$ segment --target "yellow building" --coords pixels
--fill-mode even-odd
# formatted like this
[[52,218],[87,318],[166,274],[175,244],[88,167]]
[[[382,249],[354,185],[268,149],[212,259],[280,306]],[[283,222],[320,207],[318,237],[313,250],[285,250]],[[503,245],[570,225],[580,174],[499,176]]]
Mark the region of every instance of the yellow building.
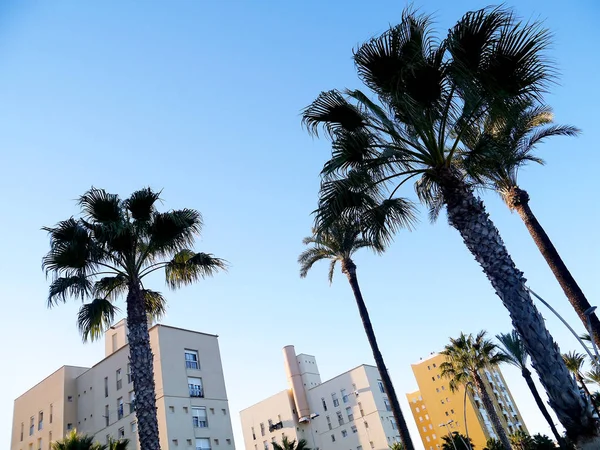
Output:
[[[466,403],[466,424],[465,420],[465,391],[463,386],[456,392],[451,392],[449,386],[449,380],[441,377],[439,367],[444,361],[444,356],[439,354],[434,354],[411,366],[420,390],[406,394],[424,446],[426,450],[433,450],[441,448],[443,443],[442,437],[456,431],[463,435],[467,434],[465,423],[468,428],[468,434],[477,449],[484,448],[487,440],[491,437],[497,437],[481,401],[477,395],[467,394]],[[521,430],[527,431],[521,416],[499,368],[485,369],[481,374],[499,417],[508,434]]]

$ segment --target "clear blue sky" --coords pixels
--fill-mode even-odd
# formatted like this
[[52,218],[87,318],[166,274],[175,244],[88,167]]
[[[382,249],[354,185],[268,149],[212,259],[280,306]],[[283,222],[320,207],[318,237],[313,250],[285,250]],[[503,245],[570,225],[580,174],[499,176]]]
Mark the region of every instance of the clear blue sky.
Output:
[[[372,359],[350,291],[341,275],[329,288],[325,266],[317,266],[305,281],[299,278],[296,261],[302,238],[309,232],[318,186],[318,172],[329,153],[328,142],[310,139],[300,126],[299,111],[323,89],[359,86],[351,60],[351,48],[400,19],[403,1],[214,1],[144,2],[122,1],[84,2],[3,1],[0,6],[0,186],[4,195],[0,239],[3,324],[0,328],[0,386],[0,448],[9,446],[13,399],[63,364],[91,365],[103,356],[103,344],[81,345],[75,326],[76,303],[46,310],[47,283],[39,264],[49,242],[40,228],[76,213],[74,199],[92,185],[125,195],[146,185],[162,189],[166,208],[192,207],[202,211],[207,225],[197,248],[230,260],[230,272],[168,296],[171,305],[164,323],[219,334],[237,446],[243,448],[237,411],[286,387],[281,348],[288,344],[317,357],[324,379]],[[510,330],[509,316],[457,234],[442,218],[432,227],[424,217],[417,231],[401,233],[385,257],[358,254],[359,275],[376,330],[416,441],[421,444],[403,394],[416,388],[409,365],[439,348],[459,332],[486,329],[494,333]],[[525,17],[542,17],[556,35],[552,53],[562,72],[561,82],[548,98],[558,121],[582,127],[583,137],[551,141],[541,149],[548,165],[523,171],[521,185],[530,191],[533,208],[593,304],[599,295],[598,130],[598,5],[592,0],[568,1],[519,1],[518,11]],[[580,325],[518,217],[491,194],[484,198],[518,266],[524,271],[532,287],[551,300],[581,332]],[[416,2],[435,17],[442,32],[466,11],[486,5],[485,1]],[[549,432],[517,371],[504,369],[531,431]],[[577,347],[559,323],[543,309],[548,326],[564,351]],[[154,287],[167,291],[161,278]]]

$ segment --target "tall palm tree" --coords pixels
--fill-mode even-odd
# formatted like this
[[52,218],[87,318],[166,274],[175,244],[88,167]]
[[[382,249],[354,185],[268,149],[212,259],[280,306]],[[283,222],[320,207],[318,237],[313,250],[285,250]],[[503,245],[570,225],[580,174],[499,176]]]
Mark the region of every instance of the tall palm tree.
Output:
[[164,270],[167,283],[172,288],[183,286],[215,273],[226,266],[224,261],[209,254],[194,252],[191,248],[201,229],[202,223],[200,214],[196,210],[187,209],[158,212],[155,206],[160,194],[148,188],[137,191],[124,200],[101,189],[93,188],[80,197],[81,217],[64,220],[53,227],[42,228],[50,235],[50,250],[43,260],[43,269],[54,278],[49,288],[48,307],[67,301],[68,297],[91,300],[82,305],[78,317],[78,324],[84,339],[97,339],[113,322],[117,309],[112,303],[120,296],[125,296],[126,300],[129,348],[133,382],[136,393],[136,412],[140,445],[145,450],[160,449],[156,406],[152,351],[149,343],[148,318],[164,308],[165,301],[161,294],[147,288],[144,284],[146,276],[158,270]]
[[[347,222],[337,222],[320,233],[304,239],[303,244],[312,246],[299,255],[298,261],[301,267],[300,274],[304,278],[315,263],[322,260],[330,260],[328,279],[332,282],[336,264],[340,263],[342,273],[346,275],[354,295],[363,324],[383,385],[385,392],[388,396],[401,440],[407,450],[413,450],[414,448],[396,393],[380,350],[363,296],[358,281],[355,264],[352,257],[355,252],[362,248],[368,248],[380,252],[384,249],[377,241],[362,238],[358,224]],[[410,221],[411,211],[409,206],[405,213],[405,220]]]
[[496,366],[505,361],[504,355],[499,352],[495,344],[486,338],[486,331],[481,331],[475,337],[471,334],[467,335],[463,333],[456,339],[451,338],[449,343],[441,353],[446,359],[440,366],[441,375],[450,380],[449,385],[452,392],[457,391],[461,385],[466,389],[466,385],[470,382],[474,385],[498,437],[507,450],[511,448],[509,439],[504,428],[501,423],[492,401],[481,376],[482,371]]
[[504,446],[499,440],[493,438],[489,438],[486,443],[486,447],[482,450],[506,450]]
[[289,440],[287,436],[283,436],[282,443],[281,445],[276,442],[272,443],[274,450],[311,450],[307,445],[306,439],[301,439],[297,442],[294,440]]
[[534,383],[531,372],[528,368],[528,362],[529,356],[524,345],[517,332],[514,329],[511,333],[499,334],[496,337],[502,345],[500,350],[504,357],[504,361],[514,366],[519,369],[529,388],[535,400],[537,405],[550,427],[552,432],[560,446],[564,448],[562,438],[555,425]]
[[442,436],[443,443],[442,446],[442,450],[473,450],[475,446],[470,439],[456,431],[455,431],[450,434]]
[[585,393],[587,398],[591,400],[589,401],[600,418],[600,412],[594,405],[593,398],[585,382],[584,375],[582,371],[585,364],[585,357],[584,355],[574,351],[572,351],[563,355],[564,362],[569,370],[574,376],[581,388]]
[[532,437],[527,433],[521,430],[517,430],[515,433],[511,434],[510,439],[511,445],[513,450],[533,450],[534,441]]
[[401,23],[360,46],[354,53],[354,60],[359,76],[378,100],[358,90],[325,91],[303,111],[303,123],[315,136],[322,128],[332,140],[332,158],[323,166],[320,199],[315,219],[317,228],[322,229],[342,217],[352,217],[360,221],[367,235],[390,240],[397,229],[388,225],[393,222],[400,187],[413,180],[420,201],[430,208],[433,218],[444,206],[450,223],[459,232],[465,244],[482,268],[510,315],[514,325],[522,338],[558,418],[575,440],[582,445],[600,446],[600,431],[563,362],[560,353],[526,288],[524,274],[518,270],[480,199],[475,196],[457,156],[469,152],[462,140],[473,127],[495,111],[510,113],[512,103],[540,100],[554,74],[545,52],[550,41],[549,32],[536,22],[525,23],[518,20],[512,11],[499,7],[469,12],[462,17],[443,39],[437,39],[429,18],[409,10],[404,12]]
[[93,436],[83,434],[79,434],[76,430],[73,430],[62,439],[51,443],[51,450],[106,450],[106,446],[100,444],[95,442]]
[[[585,313],[591,306],[582,290],[568,269],[549,237],[529,206],[530,196],[518,183],[519,169],[529,162],[543,164],[543,160],[535,154],[536,147],[550,136],[575,136],[580,133],[576,127],[554,124],[552,109],[548,106],[535,104],[530,102],[518,102],[512,106],[509,114],[502,113],[498,116],[490,115],[483,127],[474,127],[465,142],[469,147],[467,167],[471,175],[482,185],[495,190],[501,197],[510,210],[518,213],[568,299],[586,328],[588,327],[588,319]],[[590,319],[596,345],[600,346],[600,321],[595,314],[591,314]]]

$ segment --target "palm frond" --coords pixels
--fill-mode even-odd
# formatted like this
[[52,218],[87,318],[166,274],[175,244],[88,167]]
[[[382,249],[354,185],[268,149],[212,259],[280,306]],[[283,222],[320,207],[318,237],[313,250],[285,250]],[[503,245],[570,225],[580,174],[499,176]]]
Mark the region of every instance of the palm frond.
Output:
[[173,289],[190,284],[201,279],[215,275],[220,270],[226,270],[227,266],[227,262],[210,254],[204,253],[196,253],[188,249],[181,249],[166,266],[165,271],[167,284]]
[[90,265],[89,258],[91,254],[90,250],[91,238],[87,230],[75,219],[72,218],[65,221],[61,221],[54,227],[45,227],[41,229],[49,233],[50,239],[50,250],[42,260],[42,269],[48,274],[52,272],[57,273],[69,273],[72,275],[74,270],[84,269]]
[[577,376],[581,374],[581,369],[583,368],[585,361],[585,357],[583,354],[573,351],[563,354],[563,359],[568,370]]
[[524,343],[521,339],[515,329],[510,333],[499,334],[495,336],[502,345],[502,350],[507,362],[522,370],[526,368],[529,355],[526,350]]
[[99,223],[105,223],[118,222],[122,219],[121,202],[118,195],[109,193],[102,189],[98,189],[93,187],[80,197],[78,202],[87,218]]
[[94,341],[101,338],[106,331],[113,323],[115,315],[119,310],[107,299],[101,298],[97,298],[86,304],[82,305],[79,311],[77,321],[78,327],[84,342],[89,340]]
[[364,117],[356,107],[347,101],[339,91],[332,90],[321,93],[314,102],[302,111],[302,122],[311,134],[318,136],[318,128],[322,126],[332,139],[339,131],[343,130],[352,132],[364,125],[365,121]]
[[153,256],[168,256],[185,249],[193,244],[194,238],[199,235],[202,225],[202,218],[199,212],[191,209],[184,209],[163,213],[155,213],[153,219],[149,232],[150,237],[149,250]]
[[[316,262],[326,259],[331,259],[335,260],[335,254],[331,250],[327,249],[320,244],[317,244],[317,246],[309,248],[305,250],[300,254],[298,258],[298,262],[300,265],[300,274],[301,278],[305,278],[312,267]],[[305,239],[305,244],[310,244]]]
[[142,290],[142,294],[144,298],[146,309],[147,314],[154,322],[160,320],[165,316],[166,312],[166,300],[160,292],[154,291],[147,289]]
[[68,296],[84,299],[90,292],[92,288],[92,284],[86,275],[75,275],[68,277],[60,277],[55,279],[51,284],[49,290],[48,303],[48,307],[55,306],[59,301],[65,303]]
[[386,199],[373,207],[366,209],[361,216],[361,226],[371,242],[376,243],[374,248],[381,252],[393,240],[393,236],[401,229],[412,230],[417,222],[416,207],[410,200],[403,198]]
[[160,198],[161,191],[155,192],[150,188],[148,187],[143,189],[133,192],[129,198],[124,201],[124,207],[130,212],[133,219],[137,221],[146,222],[150,221],[154,212],[156,211],[155,204]]
[[126,293],[128,289],[127,284],[127,279],[123,274],[119,274],[111,277],[103,277],[95,282],[93,288],[93,295],[97,297],[106,298],[110,300],[115,300],[117,297]]

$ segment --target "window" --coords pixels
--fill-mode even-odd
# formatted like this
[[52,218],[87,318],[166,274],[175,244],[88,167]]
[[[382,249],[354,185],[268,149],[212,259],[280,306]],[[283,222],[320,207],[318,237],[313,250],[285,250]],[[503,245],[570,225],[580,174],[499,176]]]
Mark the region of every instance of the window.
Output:
[[440,389],[438,388],[436,388],[436,392],[439,393],[440,391]]
[[331,436],[331,441],[334,442],[336,441],[335,436],[333,433]]
[[336,413],[339,425],[343,425],[344,423],[343,415],[342,415],[341,411],[337,411]]
[[118,429],[118,438],[121,439],[125,437],[125,431],[124,427],[122,427]]
[[384,399],[384,403],[387,411],[391,411],[392,410],[391,405],[388,399]]
[[260,423],[260,426],[261,436],[265,436],[265,428],[264,423]]
[[427,366],[428,370],[431,370],[431,366],[427,365],[429,366]]
[[433,435],[432,433],[432,438],[435,439],[436,439],[436,437],[435,432]]
[[454,414],[454,410],[452,409],[450,410],[451,414]]
[[359,401],[358,405],[361,417],[363,417],[364,416],[364,412],[362,406],[362,405]]
[[73,424],[71,423],[67,423],[67,430],[69,431],[73,429]]
[[381,380],[378,380],[378,386],[381,393],[385,393],[385,391],[383,383]]
[[49,423],[52,424],[53,420],[53,404],[50,404],[49,409]]
[[24,433],[24,423],[22,421],[21,425],[20,438],[21,443],[23,441]]
[[37,448],[38,450],[42,450],[42,439],[40,438],[38,438],[37,443]]
[[201,378],[198,378],[188,377],[188,382],[189,392],[191,397],[204,397],[203,387]]
[[214,441],[215,445],[219,445],[219,440],[218,439],[214,439]]
[[214,415],[215,413],[215,409],[213,408],[209,408],[211,414]]
[[196,445],[196,450],[209,450],[211,449],[210,440],[209,438],[197,438],[195,443]]
[[178,446],[178,440],[176,439],[172,439],[173,444],[174,446]]
[[253,439],[256,440],[256,436],[255,432],[254,427],[251,427],[251,431]]
[[[222,412],[225,417],[227,414],[227,413],[226,409],[222,409]],[[278,420],[281,421],[281,419]]]
[[342,433],[342,437],[345,437],[343,438],[347,437],[348,434],[346,430],[342,430],[341,435]]
[[442,378],[441,377],[438,373],[437,378],[438,379]]
[[371,448],[374,448],[374,444],[373,441],[370,441],[370,444]]
[[109,405],[105,405],[105,409],[104,416],[103,416],[105,419],[105,426],[108,427],[109,425]]
[[436,368],[437,367],[435,363],[433,363],[433,367]]
[[130,391],[129,394],[129,412],[130,414],[134,412],[135,410],[135,393],[134,391]]
[[365,428],[369,428],[368,422],[366,421],[364,422]]
[[116,370],[116,390],[120,390],[122,387],[122,371],[120,368]]
[[32,436],[34,432],[34,426],[35,418],[33,415],[30,419],[29,435]]
[[339,406],[339,401],[335,392],[331,394],[334,408]]
[[427,431],[427,427],[425,426],[424,425],[422,429],[424,433],[425,432]]
[[362,450],[363,449],[361,445],[359,445],[358,447],[357,445],[357,450]]
[[230,445],[231,445],[232,442],[231,439],[226,439],[227,444]]
[[123,405],[123,399],[121,396],[117,401],[117,420],[118,420],[122,419],[124,414]]
[[273,423],[272,419],[268,419],[268,426],[269,432],[272,432],[273,430]]
[[105,377],[104,380],[104,388],[105,398],[109,397],[108,396],[108,377]]
[[354,419],[351,406],[346,408],[346,412],[348,419],[348,421],[353,421]]
[[416,411],[418,413],[420,410],[419,406],[418,408],[417,406],[415,409],[415,413]]
[[195,428],[208,428],[208,419],[206,416],[206,407],[192,407],[192,421]]
[[130,429],[132,434],[137,432],[137,423],[138,422],[134,421],[130,423]]
[[427,414],[425,414],[425,419],[428,420],[429,420],[429,415]]
[[198,352],[194,350],[187,350],[186,348],[185,353],[185,360],[186,368],[188,369],[192,369],[199,370],[200,366],[199,367]]
[[443,384],[441,387],[442,390],[445,390],[445,386]]
[[391,420],[390,422],[393,430],[397,430],[397,426],[395,420]]
[[52,442],[53,438],[51,430],[49,433],[49,450],[53,449],[52,448]]
[[420,423],[421,422],[423,421],[423,417],[420,416],[419,419]]
[[326,403],[325,398],[321,398],[323,408],[325,412],[327,411],[327,407]]
[[442,398],[441,403],[441,404],[445,404],[444,400]]
[[42,430],[43,428],[43,411],[40,411],[38,414],[38,430]]
[[357,427],[355,426],[351,426],[351,430],[353,434],[356,433],[357,433]]
[[449,416],[449,415],[448,411],[445,411],[445,415],[448,416]]
[[269,450],[269,446],[267,441],[263,441],[263,446],[264,450]]
[[329,430],[332,430],[332,426],[330,416],[326,416],[326,419]]
[[435,381],[435,377],[432,376],[431,379],[432,377],[432,381]]
[[127,365],[127,370],[126,368],[127,374],[127,381],[129,385],[132,381],[131,366],[131,365],[129,362]]
[[345,389],[342,389],[341,392],[342,399],[343,403],[348,403],[348,396]]
[[429,429],[432,430],[433,430],[433,425],[431,424],[429,424]]
[[429,442],[430,442],[430,437],[428,436],[426,436],[426,441]]

